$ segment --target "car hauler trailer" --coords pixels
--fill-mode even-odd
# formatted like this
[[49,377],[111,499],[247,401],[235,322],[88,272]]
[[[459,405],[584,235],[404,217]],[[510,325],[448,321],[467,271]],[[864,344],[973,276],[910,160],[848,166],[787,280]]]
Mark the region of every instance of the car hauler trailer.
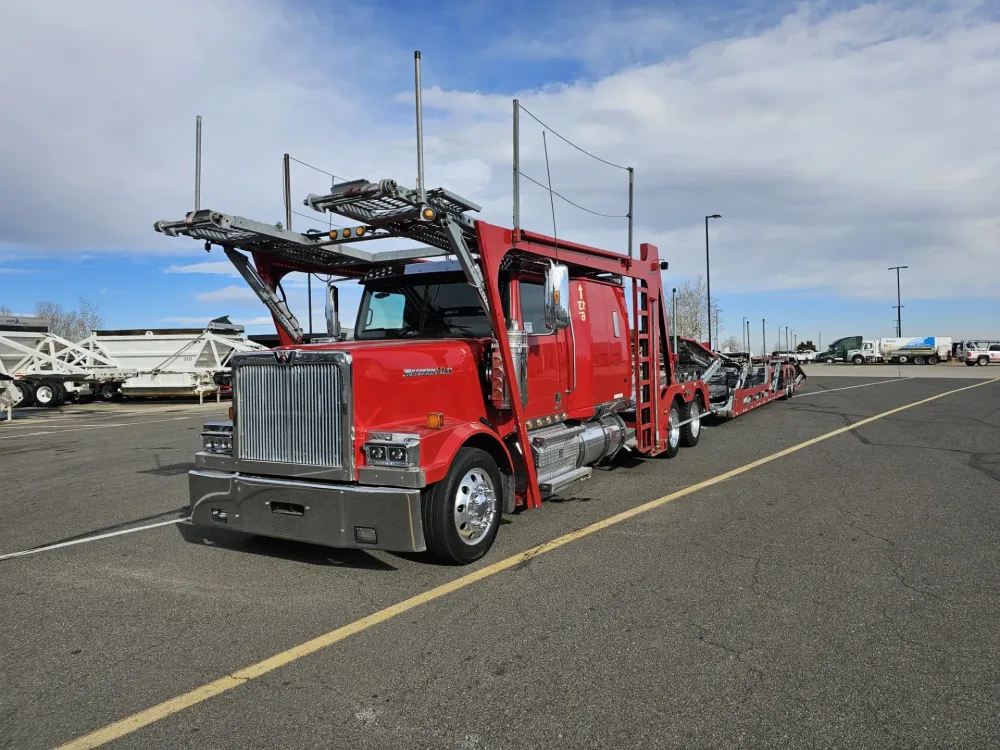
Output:
[[[702,419],[713,406],[734,416],[777,387],[794,390],[804,377],[795,362],[765,365],[785,378],[751,383],[750,369],[703,347],[686,345],[690,362],[680,360],[671,344],[660,272],[666,268],[655,245],[643,243],[636,257],[474,219],[478,205],[442,188],[424,190],[420,169],[417,189],[407,189],[394,180],[334,182],[328,195],[308,195],[305,206],[346,218],[355,226],[305,233],[208,209],[196,209],[179,220],[155,222],[155,230],[170,236],[186,236],[222,250],[272,314],[281,344],[275,350],[234,354],[232,361],[233,402],[230,421],[208,423],[189,480],[192,524],[339,547],[429,552],[453,563],[471,563],[491,549],[503,515],[536,506],[623,451],[671,458],[700,441]],[[304,343],[303,330],[281,293],[281,279],[292,271],[327,275],[327,342]],[[337,281],[353,279],[364,287],[352,341],[346,341],[340,325]],[[368,250],[367,242],[402,238],[423,244],[415,249]],[[714,399],[705,380],[724,372]]]

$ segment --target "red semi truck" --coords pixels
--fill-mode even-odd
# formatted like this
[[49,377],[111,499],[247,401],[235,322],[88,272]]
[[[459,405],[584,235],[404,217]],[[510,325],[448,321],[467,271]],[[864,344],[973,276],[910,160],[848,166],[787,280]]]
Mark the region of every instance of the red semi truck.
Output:
[[[339,547],[429,552],[455,564],[475,561],[491,549],[503,515],[534,506],[624,450],[669,458],[699,442],[702,419],[709,411],[732,417],[779,397],[789,398],[805,377],[796,363],[716,354],[690,338],[671,343],[661,281],[662,262],[655,245],[642,244],[637,258],[472,219],[466,214],[480,207],[443,189],[406,189],[391,180],[336,183],[328,195],[307,197],[307,206],[348,218],[358,225],[325,233],[302,233],[210,210],[195,210],[179,221],[160,221],[154,228],[171,236],[186,235],[222,249],[273,314],[281,343],[276,349],[235,355],[232,360],[232,421],[208,424],[190,478],[192,523]],[[303,344],[303,330],[283,299],[280,282],[291,271],[335,276],[327,288],[327,341]],[[339,323],[338,280],[356,280],[364,287],[352,341],[346,341]],[[402,237],[423,243],[417,250],[367,251],[369,241]]]

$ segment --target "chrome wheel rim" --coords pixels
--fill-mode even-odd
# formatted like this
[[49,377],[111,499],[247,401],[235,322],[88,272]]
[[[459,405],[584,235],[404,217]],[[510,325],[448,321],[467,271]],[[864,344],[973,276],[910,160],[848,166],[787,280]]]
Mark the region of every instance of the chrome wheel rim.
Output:
[[460,539],[467,545],[474,546],[485,537],[495,522],[497,514],[497,502],[495,489],[489,475],[484,469],[475,468],[468,471],[458,484],[454,499],[453,510],[454,524]]
[[691,415],[694,420],[689,424],[690,433],[692,437],[697,437],[700,432],[700,416],[701,416],[699,404],[695,400],[691,405]]
[[668,422],[669,431],[668,436],[669,444],[672,449],[679,444],[681,428],[677,425],[679,421],[676,409],[672,408],[669,413]]

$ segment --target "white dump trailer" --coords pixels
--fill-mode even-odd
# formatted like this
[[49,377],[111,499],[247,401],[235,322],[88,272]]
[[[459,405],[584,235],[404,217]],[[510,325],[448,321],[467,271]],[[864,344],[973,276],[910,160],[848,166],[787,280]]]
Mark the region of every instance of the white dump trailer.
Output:
[[0,320],[0,368],[14,378],[13,384],[19,391],[14,406],[37,406],[57,407],[69,400],[84,402],[93,399],[95,385],[94,374],[95,368],[114,369],[117,364],[105,357],[94,357],[74,343],[51,333],[48,319],[34,316],[2,316]]
[[124,396],[160,397],[220,395],[225,390],[229,359],[235,353],[266,348],[243,337],[244,328],[225,319],[211,321],[205,328],[138,329],[94,331],[77,345],[92,354],[95,367],[102,360],[113,360],[117,366],[117,373],[107,373],[99,388],[100,398],[110,400],[120,392]]

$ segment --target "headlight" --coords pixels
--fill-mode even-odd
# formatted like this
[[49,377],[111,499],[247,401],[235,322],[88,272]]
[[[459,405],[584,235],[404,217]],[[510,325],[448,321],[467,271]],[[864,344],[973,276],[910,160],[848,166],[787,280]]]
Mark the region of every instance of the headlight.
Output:
[[202,434],[203,450],[212,453],[231,455],[233,451],[232,442],[232,430],[231,423],[209,423],[205,425],[205,430]]
[[365,443],[363,447],[367,464],[395,467],[406,467],[419,465],[419,438],[414,435],[393,434],[383,433],[380,437]]

